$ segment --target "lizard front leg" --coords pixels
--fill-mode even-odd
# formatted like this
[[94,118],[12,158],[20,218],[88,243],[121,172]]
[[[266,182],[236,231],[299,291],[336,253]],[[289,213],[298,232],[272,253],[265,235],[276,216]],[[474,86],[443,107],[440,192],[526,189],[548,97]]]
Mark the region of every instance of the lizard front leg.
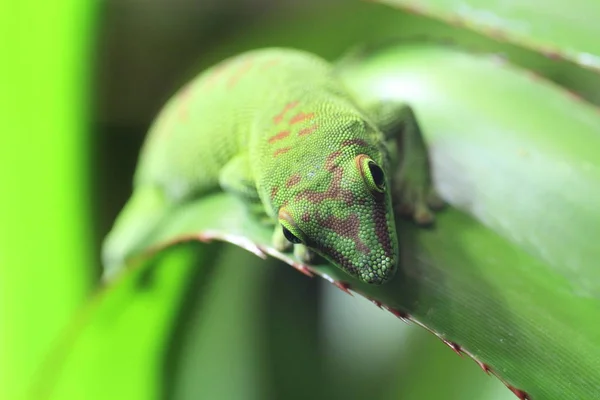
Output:
[[375,115],[376,122],[385,135],[391,158],[396,160],[392,164],[396,166],[393,172],[392,188],[395,208],[400,214],[410,216],[419,224],[427,225],[433,223],[434,219],[433,210],[441,209],[444,205],[443,201],[434,189],[431,177],[429,154],[413,110],[408,106],[395,103],[386,103],[379,106],[378,111]]
[[272,224],[272,220],[267,214],[258,194],[254,177],[253,177],[249,159],[245,152],[234,157],[224,165],[219,174],[219,185],[224,191],[232,194],[239,198],[247,208],[249,212],[259,220],[264,223]]

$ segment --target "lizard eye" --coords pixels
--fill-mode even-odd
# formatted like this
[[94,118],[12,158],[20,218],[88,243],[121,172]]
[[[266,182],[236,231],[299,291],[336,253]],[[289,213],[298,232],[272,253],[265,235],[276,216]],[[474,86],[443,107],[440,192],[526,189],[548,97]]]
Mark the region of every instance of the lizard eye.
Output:
[[362,176],[370,190],[376,192],[380,193],[384,193],[386,188],[385,179],[385,175],[382,169],[371,159],[365,155],[359,155],[356,159],[358,165]]
[[284,207],[279,210],[279,223],[281,224],[283,233],[285,238],[290,242],[294,244],[298,244],[303,242],[304,235],[298,228],[289,212]]
[[385,180],[383,170],[376,164],[372,161],[369,161],[368,164],[369,171],[371,175],[371,178],[376,187],[382,192],[385,190]]
[[283,226],[282,226],[282,230],[285,237],[288,241],[294,244],[298,244],[303,242],[285,227]]

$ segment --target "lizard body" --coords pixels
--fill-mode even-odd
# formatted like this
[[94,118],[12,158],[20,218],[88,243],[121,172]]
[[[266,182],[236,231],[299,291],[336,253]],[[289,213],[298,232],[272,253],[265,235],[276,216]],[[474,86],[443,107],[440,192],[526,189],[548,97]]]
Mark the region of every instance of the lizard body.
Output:
[[[169,209],[217,190],[225,190],[242,198],[253,213],[264,215],[276,225],[272,241],[277,249],[288,250],[293,243],[296,254],[305,261],[311,260],[313,252],[320,254],[348,273],[368,283],[381,284],[394,275],[399,259],[395,225],[393,198],[425,223],[432,219],[426,202],[438,201],[430,188],[427,156],[413,115],[409,108],[392,105],[360,106],[336,75],[334,66],[312,54],[292,49],[265,49],[248,52],[224,61],[205,71],[181,89],[164,107],[153,124],[141,153],[134,180],[134,193],[105,241],[103,255],[106,268],[122,263],[152,232]],[[411,140],[399,140],[398,130],[408,131]],[[401,149],[405,143],[412,143],[409,149]]]

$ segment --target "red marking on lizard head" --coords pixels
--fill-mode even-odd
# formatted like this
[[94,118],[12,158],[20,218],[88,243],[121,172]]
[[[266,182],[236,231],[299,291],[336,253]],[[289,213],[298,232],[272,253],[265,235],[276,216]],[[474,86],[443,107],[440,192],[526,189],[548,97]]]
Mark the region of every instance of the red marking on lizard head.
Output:
[[360,236],[360,221],[357,214],[351,214],[345,218],[340,218],[330,214],[319,223],[324,227],[333,230],[340,236],[349,238],[355,242],[357,250],[365,254],[369,254],[371,250],[363,241]]
[[294,174],[290,176],[290,177],[286,182],[285,184],[286,188],[290,188],[296,185],[300,182],[302,178],[301,175],[297,174]]
[[313,190],[309,189],[297,195],[297,200],[305,199],[312,203],[316,203],[318,204],[326,200],[341,200],[350,206],[354,200],[353,194],[350,190],[342,188],[341,184],[343,176],[343,168],[335,163],[337,158],[342,155],[342,151],[338,150],[330,154],[325,161],[325,169],[331,173],[331,181],[326,190],[322,191],[317,189]]
[[244,59],[238,68],[232,74],[229,78],[227,85],[229,89],[233,88],[238,82],[242,76],[249,72],[252,67],[253,63],[253,59],[250,57]]
[[279,187],[278,186],[274,186],[271,188],[270,199],[273,201],[276,197],[279,191]]
[[349,146],[353,146],[368,147],[368,143],[365,140],[357,138],[353,138],[355,139],[348,139],[343,141],[342,144],[343,147]]

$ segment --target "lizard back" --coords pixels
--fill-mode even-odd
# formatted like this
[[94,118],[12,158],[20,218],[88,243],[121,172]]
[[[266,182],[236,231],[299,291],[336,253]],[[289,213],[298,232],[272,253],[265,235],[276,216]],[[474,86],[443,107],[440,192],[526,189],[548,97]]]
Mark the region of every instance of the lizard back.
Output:
[[275,117],[278,111],[273,105],[287,102],[299,94],[317,90],[335,90],[332,84],[332,66],[317,56],[302,51],[287,49],[264,49],[252,51],[225,60],[202,73],[178,91],[167,103],[154,122],[141,154],[135,178],[135,186],[152,185],[160,187],[170,201],[177,201],[218,188],[218,176],[221,169],[231,158],[248,148],[251,135],[262,134],[255,131],[257,121]]

